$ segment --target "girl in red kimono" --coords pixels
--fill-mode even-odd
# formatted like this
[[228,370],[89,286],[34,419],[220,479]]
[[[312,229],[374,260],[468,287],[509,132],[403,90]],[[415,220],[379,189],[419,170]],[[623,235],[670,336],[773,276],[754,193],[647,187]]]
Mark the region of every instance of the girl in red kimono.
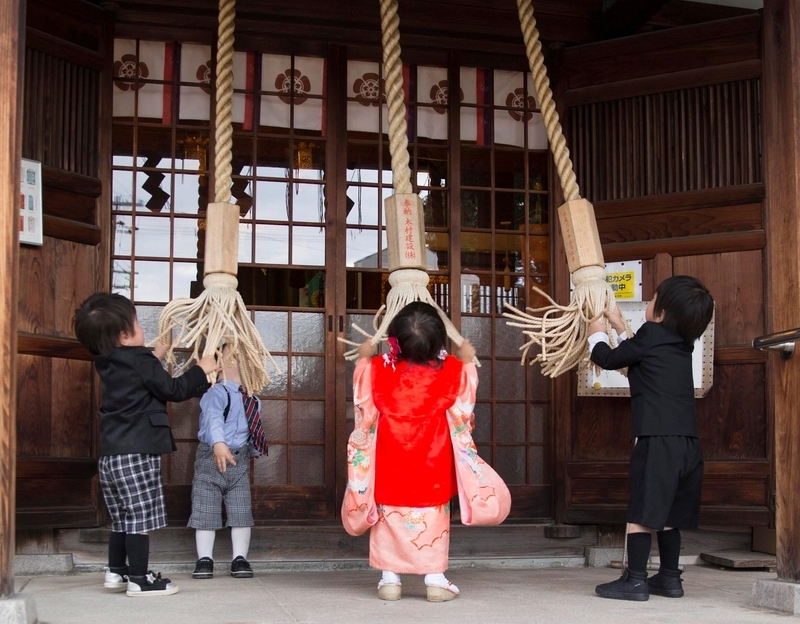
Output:
[[375,349],[368,340],[361,345],[354,380],[354,401],[356,426],[348,445],[349,480],[342,511],[344,527],[356,536],[370,529],[370,565],[383,571],[377,594],[383,600],[398,600],[401,596],[401,573],[424,574],[428,601],[439,602],[457,598],[460,590],[444,576],[448,561],[450,525],[450,500],[459,493],[464,524],[497,524],[505,518],[511,505],[508,490],[493,470],[478,457],[471,435],[478,372],[472,362],[476,351],[466,339],[454,358],[443,350],[447,338],[444,324],[433,306],[417,301],[401,309],[388,328],[389,354],[372,358]]

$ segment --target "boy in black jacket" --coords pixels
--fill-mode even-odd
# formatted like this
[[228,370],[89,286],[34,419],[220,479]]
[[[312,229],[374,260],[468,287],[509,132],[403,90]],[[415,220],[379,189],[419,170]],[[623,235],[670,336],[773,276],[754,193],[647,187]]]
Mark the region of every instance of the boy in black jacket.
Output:
[[127,589],[127,596],[171,595],[178,592],[177,584],[148,570],[149,550],[149,532],[167,526],[161,476],[161,454],[176,450],[166,409],[166,401],[182,401],[203,394],[208,387],[206,375],[219,369],[214,356],[207,356],[179,377],[173,379],[160,362],[168,346],[158,342],[154,353],[144,346],[144,334],[137,320],[136,309],[130,300],[118,294],[98,293],[88,298],[76,312],[74,320],[75,334],[81,344],[95,356],[95,366],[102,382],[102,404],[100,410],[100,454],[98,469],[102,492],[112,520],[109,542],[109,566],[106,571],[104,587],[117,590]]
[[[703,467],[703,458],[699,445],[692,368],[693,344],[704,332],[713,315],[714,302],[709,292],[698,279],[687,276],[674,276],[663,281],[645,310],[646,321],[632,339],[627,339],[618,308],[605,314],[622,340],[617,348],[610,349],[603,319],[589,325],[591,361],[604,369],[628,368],[632,410],[632,437],[637,440],[630,462],[630,495],[626,517],[629,526],[627,538],[628,568],[618,580],[596,586],[596,594],[606,598],[644,601],[651,594],[680,598],[684,593],[678,565],[681,540],[680,529],[696,528],[698,524]],[[660,557],[659,573],[648,579],[646,569],[651,547],[651,530],[656,530]]]

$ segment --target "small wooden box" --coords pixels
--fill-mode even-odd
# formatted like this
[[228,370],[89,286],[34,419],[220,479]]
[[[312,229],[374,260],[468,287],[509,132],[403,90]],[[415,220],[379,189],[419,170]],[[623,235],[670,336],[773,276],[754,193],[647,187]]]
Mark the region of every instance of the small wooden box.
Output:
[[593,208],[590,202],[584,199],[567,201],[558,208],[559,218],[570,274],[581,268],[594,265],[604,267],[605,265]]
[[226,273],[236,276],[238,263],[239,209],[238,205],[222,202],[213,202],[208,204],[205,225],[206,236],[205,241],[204,268],[204,274],[219,273]]

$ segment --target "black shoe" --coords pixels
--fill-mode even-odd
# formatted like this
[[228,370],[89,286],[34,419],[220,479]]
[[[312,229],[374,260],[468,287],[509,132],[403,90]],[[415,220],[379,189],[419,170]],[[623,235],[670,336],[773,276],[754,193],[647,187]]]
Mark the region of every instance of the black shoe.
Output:
[[197,560],[195,568],[192,574],[192,578],[197,579],[208,579],[213,578],[213,560],[208,557],[204,557]]
[[128,583],[126,595],[132,597],[152,596],[161,595],[171,595],[178,592],[178,586],[167,578],[161,578],[161,574],[150,571],[144,576],[128,576]]
[[242,556],[238,556],[231,562],[231,575],[235,578],[253,578],[253,571],[247,560]]
[[685,595],[682,586],[682,581],[679,571],[677,576],[665,574],[661,571],[655,575],[646,579],[650,594],[673,598],[679,598]]
[[648,584],[646,578],[641,580],[631,578],[628,570],[625,570],[620,578],[612,582],[598,585],[595,590],[597,595],[606,598],[622,600],[647,601],[649,597],[649,593]]

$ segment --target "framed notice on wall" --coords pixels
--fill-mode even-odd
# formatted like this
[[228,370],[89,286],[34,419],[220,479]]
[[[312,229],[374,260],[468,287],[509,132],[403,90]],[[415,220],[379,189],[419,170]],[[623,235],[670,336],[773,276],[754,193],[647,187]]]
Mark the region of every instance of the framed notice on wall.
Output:
[[43,245],[42,189],[41,163],[36,161],[22,159],[21,170],[20,200],[19,211],[19,241],[24,244]]
[[[703,398],[713,386],[714,330],[715,321],[712,315],[712,319],[703,335],[695,342],[692,359],[692,364],[695,394],[695,398]],[[630,390],[627,378],[617,371],[601,371],[598,375],[593,368],[578,370],[578,396],[630,396]],[[618,301],[617,304],[634,332],[645,322],[645,312],[648,302],[628,302]]]

